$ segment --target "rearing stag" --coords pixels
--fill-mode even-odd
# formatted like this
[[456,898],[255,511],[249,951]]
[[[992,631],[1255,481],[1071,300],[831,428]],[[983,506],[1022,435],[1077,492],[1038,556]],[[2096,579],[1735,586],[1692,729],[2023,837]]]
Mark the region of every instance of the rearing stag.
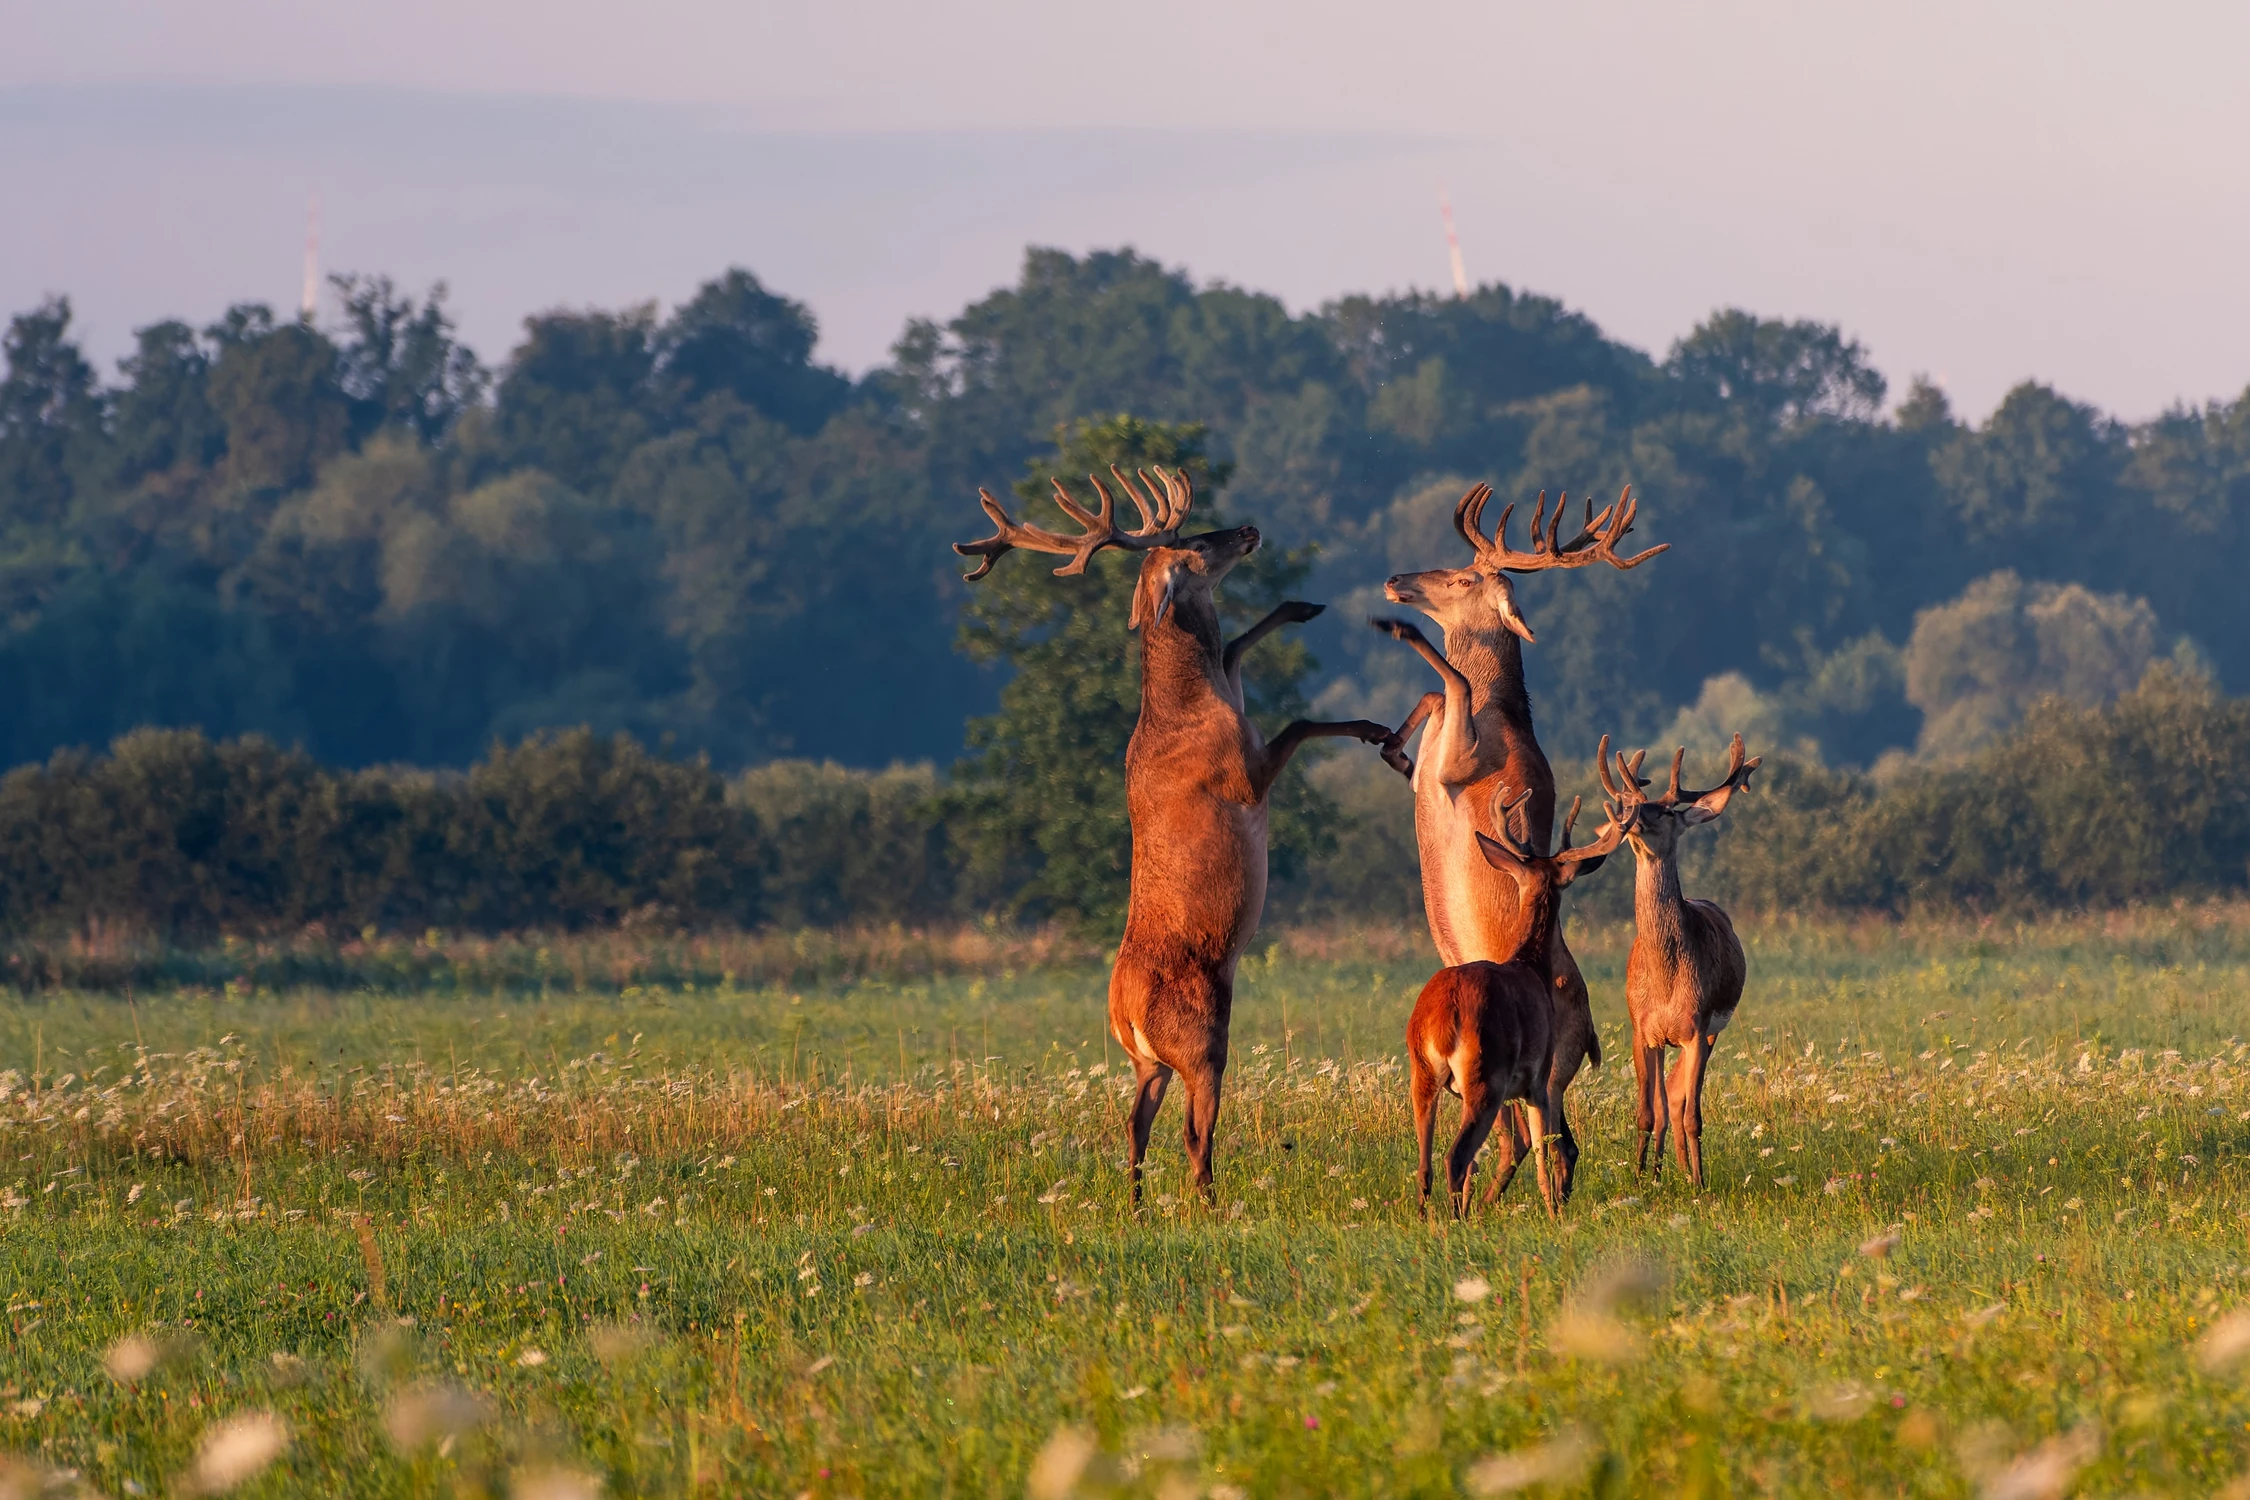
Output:
[[[1549,521],[1543,491],[1531,523],[1530,551],[1516,551],[1506,540],[1512,505],[1504,508],[1491,538],[1480,527],[1491,486],[1478,483],[1455,504],[1454,527],[1474,553],[1469,567],[1394,575],[1384,585],[1389,600],[1416,607],[1441,625],[1446,643],[1442,654],[1407,620],[1379,619],[1369,622],[1411,646],[1439,674],[1444,691],[1427,693],[1384,748],[1385,760],[1412,778],[1425,908],[1433,940],[1444,965],[1508,961],[1521,943],[1530,918],[1514,884],[1485,862],[1479,840],[1508,834],[1488,823],[1493,790],[1504,785],[1526,795],[1521,814],[1527,847],[1546,849],[1553,839],[1554,775],[1534,735],[1520,647],[1536,638],[1516,604],[1510,575],[1604,563],[1629,571],[1669,547],[1662,543],[1625,558],[1614,549],[1633,527],[1638,508],[1628,488],[1615,504],[1594,515],[1568,540],[1560,536],[1567,494]],[[1601,1061],[1587,990],[1557,918],[1552,927],[1554,1000],[1553,1125],[1560,1138],[1559,1179],[1567,1195],[1579,1150],[1564,1108],[1565,1091],[1585,1060]],[[1489,1192],[1505,1190],[1530,1143],[1511,1116]],[[1423,736],[1418,760],[1408,760],[1402,745],[1418,728]]]
[[978,494],[996,535],[954,549],[984,559],[967,578],[980,579],[1005,551],[1020,549],[1068,556],[1056,576],[1079,576],[1097,551],[1110,547],[1143,554],[1128,622],[1142,637],[1142,706],[1126,755],[1127,806],[1131,832],[1130,894],[1124,933],[1112,971],[1109,1000],[1110,1031],[1135,1064],[1137,1091],[1128,1122],[1130,1195],[1137,1206],[1149,1133],[1175,1071],[1187,1087],[1185,1145],[1196,1186],[1211,1187],[1213,1139],[1225,1072],[1236,963],[1259,925],[1267,885],[1267,794],[1297,749],[1309,739],[1342,736],[1380,745],[1391,731],[1370,721],[1292,722],[1268,744],[1245,713],[1240,669],[1244,653],[1277,626],[1313,619],[1322,606],[1285,601],[1233,641],[1224,641],[1213,591],[1228,572],[1261,544],[1253,525],[1181,537],[1192,499],[1186,473],[1140,472],[1147,497],[1113,465],[1110,475],[1141,514],[1139,529],[1118,530],[1110,490],[1092,475],[1099,509],[1082,508],[1056,479],[1054,501],[1082,530],[1074,537],[1015,522],[988,490]]
[[[1657,1170],[1661,1171],[1666,1130],[1675,1132],[1680,1165],[1698,1187],[1703,1185],[1701,1093],[1711,1052],[1739,1006],[1747,972],[1744,951],[1725,912],[1710,901],[1684,899],[1679,883],[1675,849],[1681,831],[1720,818],[1736,792],[1744,789],[1763,758],[1748,758],[1739,732],[1732,739],[1727,777],[1708,792],[1684,792],[1680,785],[1684,746],[1674,756],[1667,792],[1648,799],[1638,772],[1646,751],[1617,756],[1613,778],[1608,738],[1602,738],[1597,757],[1602,783],[1615,804],[1614,817],[1636,857],[1635,935],[1627,962],[1627,1000],[1633,1026],[1640,1170],[1649,1170],[1652,1138]],[[1681,1049],[1668,1080],[1662,1074],[1666,1048]]]

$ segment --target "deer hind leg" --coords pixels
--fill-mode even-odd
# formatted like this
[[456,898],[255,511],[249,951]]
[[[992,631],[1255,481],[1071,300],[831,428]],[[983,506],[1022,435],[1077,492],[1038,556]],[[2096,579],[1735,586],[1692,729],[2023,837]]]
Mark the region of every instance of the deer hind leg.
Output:
[[1681,1067],[1687,1072],[1678,1109],[1681,1114],[1679,1129],[1686,1167],[1693,1183],[1700,1188],[1705,1184],[1701,1146],[1702,1123],[1701,1097],[1715,1038],[1700,1032],[1696,1039],[1682,1054]]
[[1413,1054],[1410,1047],[1411,1092],[1418,1146],[1417,1180],[1421,1210],[1427,1216],[1432,1178],[1432,1148],[1436,1107],[1441,1084],[1427,1060]]
[[1187,1090],[1183,1137],[1194,1186],[1208,1194],[1213,1186],[1212,1157],[1223,1082],[1224,1060],[1209,1060],[1201,1067],[1188,1073],[1183,1080]]
[[1471,1177],[1475,1158],[1503,1109],[1503,1102],[1481,1077],[1457,1079],[1463,1100],[1462,1126],[1449,1152],[1447,1161],[1449,1194],[1456,1217],[1466,1217],[1471,1203]]
[[[1639,1138],[1637,1171],[1647,1175],[1652,1169],[1660,1176],[1663,1156],[1663,1118],[1659,1103],[1662,1073],[1662,1047],[1643,1046],[1636,1040],[1633,1055],[1636,1078],[1636,1122]],[[1655,1148],[1653,1163],[1651,1157],[1652,1140]]]
[[1137,1090],[1128,1121],[1130,1203],[1137,1209],[1141,1200],[1144,1162],[1152,1127],[1159,1111],[1173,1070],[1160,1062],[1141,1062],[1136,1060]]

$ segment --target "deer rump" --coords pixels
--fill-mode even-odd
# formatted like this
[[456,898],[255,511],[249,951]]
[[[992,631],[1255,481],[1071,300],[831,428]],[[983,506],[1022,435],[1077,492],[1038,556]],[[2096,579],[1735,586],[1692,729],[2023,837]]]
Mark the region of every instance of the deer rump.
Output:
[[1446,1091],[1467,1099],[1478,1082],[1495,1105],[1523,1099],[1544,1107],[1553,1046],[1553,1010],[1540,977],[1528,964],[1475,961],[1438,971],[1425,986],[1417,1000],[1412,1019],[1414,1061]]

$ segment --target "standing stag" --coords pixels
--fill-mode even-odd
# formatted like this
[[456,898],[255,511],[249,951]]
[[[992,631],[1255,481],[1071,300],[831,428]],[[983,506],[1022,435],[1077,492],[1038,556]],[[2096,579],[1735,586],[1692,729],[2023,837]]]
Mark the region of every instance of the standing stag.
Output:
[[1285,602],[1232,641],[1224,641],[1213,591],[1229,571],[1258,548],[1261,534],[1251,526],[1182,537],[1192,497],[1185,472],[1140,474],[1147,497],[1113,465],[1111,475],[1142,516],[1138,530],[1117,530],[1110,490],[1091,475],[1099,509],[1082,508],[1055,480],[1054,501],[1082,531],[1070,536],[1015,522],[987,490],[978,493],[996,534],[954,549],[984,559],[967,578],[980,579],[1004,552],[1019,549],[1069,556],[1056,576],[1079,576],[1097,551],[1111,547],[1143,554],[1128,622],[1142,637],[1142,706],[1126,755],[1127,806],[1131,832],[1130,892],[1125,928],[1110,980],[1110,1030],[1136,1066],[1137,1092],[1129,1120],[1129,1193],[1137,1206],[1149,1133],[1175,1071],[1187,1089],[1184,1138],[1194,1183],[1207,1190],[1225,1066],[1236,964],[1260,921],[1267,883],[1267,794],[1297,749],[1309,739],[1342,736],[1380,745],[1391,731],[1370,721],[1292,722],[1268,745],[1245,713],[1240,669],[1244,652],[1277,627],[1314,618],[1322,606]]
[[[1481,518],[1492,489],[1479,483],[1457,502],[1453,524],[1475,554],[1469,567],[1395,575],[1385,582],[1386,598],[1421,609],[1444,630],[1442,655],[1409,621],[1379,618],[1370,623],[1412,647],[1439,674],[1444,691],[1427,693],[1384,748],[1385,760],[1411,777],[1426,912],[1435,946],[1445,965],[1506,961],[1522,941],[1528,920],[1514,885],[1485,861],[1479,841],[1506,831],[1478,823],[1496,786],[1522,788],[1526,843],[1544,849],[1552,838],[1555,797],[1553,773],[1535,738],[1520,646],[1536,638],[1516,605],[1510,574],[1581,567],[1599,561],[1627,571],[1668,548],[1664,543],[1623,558],[1614,549],[1632,528],[1638,510],[1628,488],[1614,505],[1588,517],[1575,536],[1560,538],[1567,495],[1548,521],[1543,491],[1532,521],[1529,551],[1516,551],[1506,541],[1513,505],[1504,508],[1492,539],[1482,533]],[[1586,987],[1557,920],[1553,925],[1554,1125],[1561,1141],[1560,1190],[1569,1193],[1579,1150],[1564,1107],[1564,1094],[1584,1061],[1601,1062]],[[1528,1142],[1519,1140],[1512,1120],[1491,1192],[1505,1191]],[[1408,760],[1401,746],[1419,728],[1423,736],[1418,760]]]
[[[1711,902],[1682,897],[1675,854],[1682,830],[1720,818],[1736,792],[1743,789],[1763,758],[1747,758],[1740,733],[1733,737],[1726,780],[1707,792],[1683,792],[1679,784],[1685,747],[1675,752],[1666,793],[1649,800],[1638,772],[1646,752],[1617,756],[1613,778],[1607,737],[1597,753],[1601,779],[1636,858],[1635,935],[1628,960],[1627,996],[1634,1037],[1634,1061],[1638,1090],[1639,1170],[1650,1170],[1652,1136],[1655,1169],[1660,1172],[1667,1128],[1674,1132],[1681,1166],[1699,1188],[1703,1183],[1701,1096],[1709,1057],[1738,1007],[1746,977],[1746,956],[1725,912]],[[1666,1048],[1681,1049],[1667,1081],[1662,1072]]]
[[1559,1211],[1562,1189],[1559,1161],[1550,1166],[1548,1118],[1558,1110],[1553,1081],[1555,924],[1560,892],[1577,877],[1595,870],[1617,846],[1623,831],[1614,815],[1591,843],[1573,849],[1568,842],[1581,806],[1575,799],[1563,826],[1562,845],[1550,856],[1515,839],[1509,825],[1531,796],[1528,789],[1510,803],[1504,787],[1494,791],[1488,811],[1497,835],[1477,835],[1481,858],[1514,887],[1525,921],[1519,945],[1505,962],[1475,961],[1439,970],[1419,995],[1406,1032],[1419,1153],[1418,1184],[1425,1212],[1430,1194],[1434,1119],[1439,1090],[1455,1092],[1463,1101],[1462,1125],[1447,1158],[1447,1188],[1456,1217],[1467,1214],[1473,1161],[1506,1102],[1521,1101],[1541,1192],[1551,1215]]

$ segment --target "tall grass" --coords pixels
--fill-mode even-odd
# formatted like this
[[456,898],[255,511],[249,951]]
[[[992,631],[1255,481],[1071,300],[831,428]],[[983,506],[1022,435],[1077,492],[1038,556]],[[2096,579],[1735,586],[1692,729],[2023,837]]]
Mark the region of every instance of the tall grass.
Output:
[[[1572,1092],[1587,1155],[1563,1221],[1549,1224],[1527,1187],[1462,1224],[1418,1214],[1397,1035],[1428,960],[1395,930],[1294,935],[1246,961],[1213,1200],[1196,1199],[1163,1148],[1145,1215],[1125,1211],[1117,1150],[1127,1079],[1102,1040],[1099,961],[801,984],[722,981],[352,995],[314,987],[16,997],[0,1016],[0,1289],[8,1298],[0,1445],[109,1494],[182,1482],[217,1422],[271,1411],[291,1438],[251,1493],[489,1493],[589,1476],[617,1494],[1039,1493],[1227,1494],[1676,1493],[2038,1493],[2036,1467],[2076,1473],[2080,1493],[2211,1495],[2250,1457],[2250,1389],[2198,1341],[2248,1302],[2250,937],[2232,908],[2005,927],[1756,927],[1751,992],[1712,1072],[1707,1191],[1630,1172],[1629,1069],[1591,1071]],[[1579,934],[1605,1034],[1617,1038],[1621,933]]]

